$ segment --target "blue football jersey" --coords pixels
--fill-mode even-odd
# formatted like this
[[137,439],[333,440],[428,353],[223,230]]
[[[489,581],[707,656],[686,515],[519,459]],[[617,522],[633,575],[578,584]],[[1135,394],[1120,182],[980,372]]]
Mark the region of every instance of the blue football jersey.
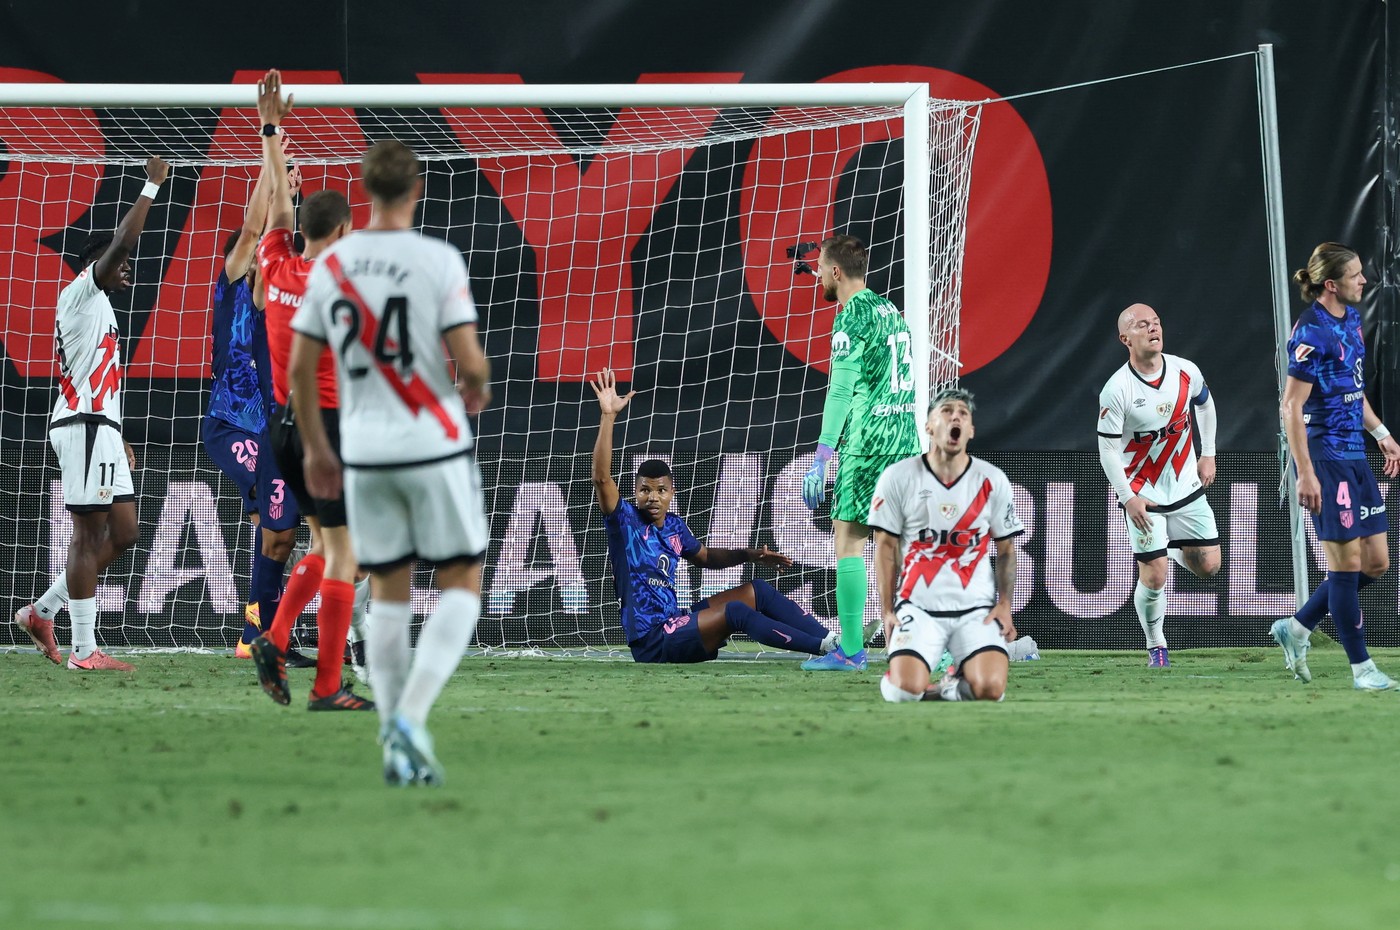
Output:
[[[266,424],[265,405],[259,382],[259,365],[255,349],[262,316],[253,304],[251,291],[246,278],[231,284],[222,270],[215,286],[211,337],[213,378],[208,415],[231,424],[255,436],[263,432]],[[265,356],[266,334],[262,338]]]
[[618,506],[605,520],[609,555],[617,595],[621,603],[621,620],[629,643],[641,637],[655,624],[682,613],[678,603],[675,583],[678,564],[682,557],[694,555],[702,546],[681,518],[668,513],[662,526],[655,526],[631,501],[620,500]]
[[1314,385],[1304,407],[1310,454],[1313,459],[1339,460],[1365,458],[1363,433],[1365,348],[1360,314],[1355,308],[1347,307],[1344,317],[1336,318],[1316,302],[1300,316],[1293,329],[1288,345],[1289,358],[1288,375]]

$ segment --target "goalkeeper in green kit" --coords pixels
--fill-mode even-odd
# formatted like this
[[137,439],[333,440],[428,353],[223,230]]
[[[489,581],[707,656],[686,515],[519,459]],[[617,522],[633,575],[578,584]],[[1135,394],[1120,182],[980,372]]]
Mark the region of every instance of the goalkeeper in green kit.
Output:
[[841,631],[840,646],[826,655],[803,662],[803,670],[863,670],[867,667],[863,624],[869,583],[863,552],[871,531],[866,523],[876,482],[887,467],[922,451],[915,413],[915,386],[909,329],[897,306],[865,287],[868,253],[864,243],[852,236],[836,235],[821,242],[817,273],[823,297],[841,305],[833,325],[830,380],[815,459],[803,480],[803,499],[813,511],[825,500],[826,470],[837,448],[840,452],[832,512],[836,561],[836,602]]

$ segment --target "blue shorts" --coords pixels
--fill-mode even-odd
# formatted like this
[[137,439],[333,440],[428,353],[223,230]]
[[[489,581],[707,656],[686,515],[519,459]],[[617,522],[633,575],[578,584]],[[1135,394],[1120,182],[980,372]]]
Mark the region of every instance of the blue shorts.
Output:
[[201,440],[207,454],[223,474],[236,484],[243,500],[245,513],[256,513],[260,510],[255,493],[258,477],[259,453],[263,445],[259,438],[221,419],[205,416],[201,428]]
[[265,431],[261,437],[262,447],[267,452],[261,456],[258,469],[256,494],[261,526],[269,530],[278,532],[296,528],[300,524],[301,514],[291,489],[283,479],[269,433]]
[[718,651],[706,651],[700,633],[696,617],[708,604],[707,600],[696,604],[688,613],[656,622],[639,638],[628,643],[634,659],[638,663],[697,663],[717,659]]
[[1316,458],[1313,464],[1321,486],[1321,511],[1311,516],[1319,540],[1343,541],[1388,533],[1388,520],[1386,510],[1374,473],[1366,459],[1329,460]]

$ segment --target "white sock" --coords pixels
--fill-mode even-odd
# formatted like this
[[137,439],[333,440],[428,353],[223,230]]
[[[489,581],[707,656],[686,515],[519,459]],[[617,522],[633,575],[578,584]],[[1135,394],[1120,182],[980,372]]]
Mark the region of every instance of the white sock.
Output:
[[69,600],[69,606],[72,628],[73,652],[79,659],[86,659],[96,648],[95,629],[97,617],[97,602],[95,596],[91,598]]
[[410,629],[412,610],[410,603],[378,600],[373,604],[373,621],[367,625],[366,656],[373,684],[374,696],[381,723],[386,724],[392,719],[409,672],[412,656],[410,641]]
[[1185,560],[1183,550],[1178,547],[1169,547],[1167,550],[1167,557],[1178,565],[1189,571],[1190,570]]
[[1133,599],[1136,612],[1145,635],[1147,648],[1164,647],[1168,646],[1163,632],[1165,608],[1163,589],[1151,589],[1139,581],[1135,588]]
[[1378,671],[1372,658],[1359,663],[1350,664],[1354,678],[1359,677],[1364,673],[1372,671]]
[[443,590],[437,606],[423,627],[408,678],[395,710],[411,724],[422,727],[431,708],[447,681],[458,666],[474,632],[480,614],[481,602],[477,595],[465,589]]
[[1303,625],[1294,617],[1289,617],[1289,629],[1291,634],[1294,638],[1308,641],[1312,631]]
[[60,573],[49,588],[34,604],[35,610],[43,619],[52,620],[68,601],[69,595],[66,578],[66,571]]
[[887,702],[896,703],[922,701],[923,693],[910,692],[902,689],[893,684],[887,673],[881,679],[880,684],[881,694]]
[[370,594],[370,584],[368,576],[354,583],[355,591],[352,609],[350,633],[350,642],[360,642],[366,640],[367,620],[367,606]]
[[823,654],[829,653],[835,649],[840,642],[840,635],[838,631],[833,631],[826,636],[821,643],[821,647]]

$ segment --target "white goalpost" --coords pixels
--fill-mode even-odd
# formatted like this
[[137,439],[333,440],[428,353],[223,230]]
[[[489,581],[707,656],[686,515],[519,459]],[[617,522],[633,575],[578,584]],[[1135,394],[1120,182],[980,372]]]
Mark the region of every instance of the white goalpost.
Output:
[[[779,547],[798,563],[779,585],[820,616],[830,616],[831,531],[801,505],[800,485],[819,427],[832,313],[801,266],[815,258],[811,245],[837,232],[858,235],[871,247],[870,285],[901,305],[913,335],[918,410],[925,409],[931,387],[957,381],[961,271],[979,102],[931,100],[924,84],[310,85],[291,83],[296,107],[284,125],[307,192],[329,187],[345,192],[360,223],[368,206],[356,180],[359,156],[377,138],[407,142],[427,165],[421,229],[458,245],[468,260],[484,341],[496,372],[496,403],[477,424],[492,527],[478,646],[488,650],[563,649],[583,652],[624,650],[601,525],[587,477],[598,407],[584,379],[605,364],[640,393],[618,424],[614,470],[626,495],[638,460],[665,457],[677,471],[676,509],[712,546]],[[133,256],[135,287],[117,303],[125,369],[125,431],[142,461],[136,484],[142,534],[135,550],[109,569],[99,587],[98,641],[110,646],[229,648],[242,625],[252,533],[235,490],[198,446],[208,387],[212,292],[225,235],[238,228],[262,157],[252,85],[0,84],[0,229],[11,237],[0,271],[6,377],[0,455],[0,558],[15,602],[38,595],[62,566],[70,531],[45,433],[58,372],[52,346],[53,304],[90,232],[110,230],[140,190],[144,159],[159,154],[173,166]],[[740,583],[751,569],[685,570],[678,591],[682,604]],[[416,612],[432,604],[424,574],[415,587]]]

